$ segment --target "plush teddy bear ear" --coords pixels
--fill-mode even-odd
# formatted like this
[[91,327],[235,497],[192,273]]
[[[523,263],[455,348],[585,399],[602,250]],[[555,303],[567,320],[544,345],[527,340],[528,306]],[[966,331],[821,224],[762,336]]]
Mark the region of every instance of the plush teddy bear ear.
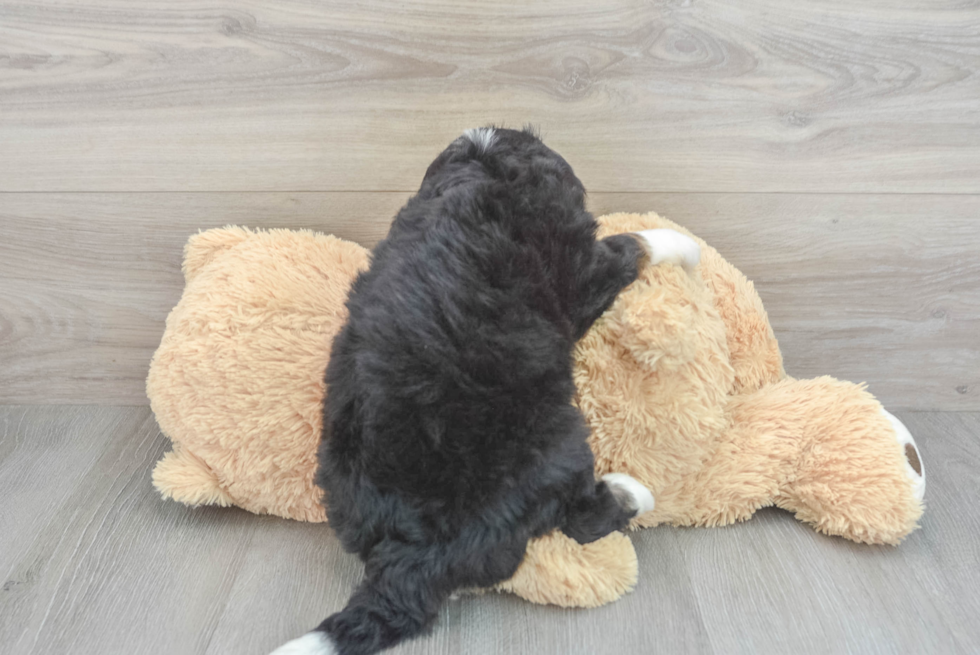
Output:
[[216,228],[204,231],[190,237],[185,245],[182,269],[185,279],[185,283],[189,283],[217,254],[232,248],[253,235],[252,230],[237,226],[227,226],[223,228]]

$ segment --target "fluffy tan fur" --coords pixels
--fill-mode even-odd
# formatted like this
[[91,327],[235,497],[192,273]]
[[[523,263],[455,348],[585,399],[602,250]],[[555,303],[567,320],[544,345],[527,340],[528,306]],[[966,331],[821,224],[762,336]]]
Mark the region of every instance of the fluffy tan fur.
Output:
[[[650,266],[619,298],[579,344],[576,356],[577,400],[591,427],[598,473],[628,472],[654,491],[657,508],[634,522],[643,528],[659,524],[715,526],[746,519],[760,508],[776,504],[822,532],[868,543],[897,543],[914,528],[923,508],[906,473],[905,454],[879,404],[863,387],[829,378],[799,381],[785,376],[779,348],[753,285],[701,240],[702,262],[693,274],[673,265]],[[163,495],[190,505],[219,504],[308,521],[325,521],[319,490],[312,483],[321,425],[323,378],[332,338],[345,320],[344,300],[349,283],[369,261],[366,249],[330,236],[281,230],[254,232],[239,227],[199,233],[187,242],[184,261],[186,292],[167,320],[166,332],[150,367],[146,388],[159,424],[175,446],[155,467],[153,482]],[[591,607],[613,600],[634,587],[638,571],[630,539],[617,533],[583,548],[558,532],[533,542],[517,575],[497,587],[536,602]],[[655,214],[617,214],[600,218],[603,235],[661,227],[687,231]]]
[[175,444],[154,470],[153,482],[163,495],[188,504],[237,505],[251,511],[308,521],[325,521],[320,492],[312,482],[321,427],[321,404],[325,392],[324,375],[332,340],[346,319],[344,303],[349,286],[356,273],[367,265],[368,252],[360,246],[329,236],[283,230],[254,232],[241,228],[224,228],[192,236],[185,248],[184,268],[186,287],[180,302],[169,315],[164,336],[151,365],[146,389],[159,425]]

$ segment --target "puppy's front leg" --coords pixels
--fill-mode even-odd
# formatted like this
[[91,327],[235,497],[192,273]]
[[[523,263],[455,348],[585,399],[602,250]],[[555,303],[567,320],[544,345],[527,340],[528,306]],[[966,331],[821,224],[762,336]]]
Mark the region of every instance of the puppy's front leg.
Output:
[[667,229],[652,229],[633,233],[615,235],[596,242],[590,258],[576,275],[578,288],[577,301],[573,317],[576,340],[582,337],[603,312],[610,307],[618,294],[638,277],[640,269],[646,264],[677,264],[690,271],[700,263],[700,246],[691,238],[675,230]]
[[644,262],[649,257],[645,241],[637,235],[619,234],[595,242],[589,257],[581,268],[575,272],[577,290],[575,303],[572,309],[572,319],[576,340],[582,337],[603,312],[610,307],[620,291],[637,279]]

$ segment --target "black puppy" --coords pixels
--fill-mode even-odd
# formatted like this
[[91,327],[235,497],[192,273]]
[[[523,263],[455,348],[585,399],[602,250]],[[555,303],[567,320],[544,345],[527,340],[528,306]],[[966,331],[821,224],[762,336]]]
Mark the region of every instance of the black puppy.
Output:
[[694,265],[698,247],[689,239],[666,229],[596,240],[597,222],[584,208],[585,190],[568,164],[530,132],[487,128],[470,131],[455,141],[429,166],[419,191],[398,214],[386,239],[373,250],[370,268],[355,280],[348,298],[349,321],[335,339],[326,378],[328,387],[317,483],[324,488],[330,522],[345,548],[365,560],[366,578],[342,611],[327,618],[316,630],[279,648],[275,653],[367,655],[423,633],[430,627],[443,601],[459,588],[488,587],[511,577],[523,559],[528,541],[557,528],[584,544],[625,527],[632,517],[653,508],[652,494],[628,475],[614,474],[596,482],[585,420],[573,404],[573,347],[650,258]]

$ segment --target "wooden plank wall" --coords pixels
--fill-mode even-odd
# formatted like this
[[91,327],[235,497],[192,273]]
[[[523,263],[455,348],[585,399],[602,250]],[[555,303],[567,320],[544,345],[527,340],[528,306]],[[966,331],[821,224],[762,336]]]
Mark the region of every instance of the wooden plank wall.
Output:
[[898,409],[979,410],[980,393],[980,6],[955,0],[850,1],[720,0],[481,2],[331,2],[232,0],[217,5],[188,0],[104,0],[44,2],[0,2],[0,403],[144,404],[143,379],[167,312],[180,296],[180,245],[199,229],[228,224],[316,228],[369,244],[377,240],[434,155],[465,128],[487,123],[534,124],[574,166],[590,192],[594,212],[658,210],[702,235],[756,282],[783,347],[789,373],[802,377],[825,374],[866,382],[887,406]]

